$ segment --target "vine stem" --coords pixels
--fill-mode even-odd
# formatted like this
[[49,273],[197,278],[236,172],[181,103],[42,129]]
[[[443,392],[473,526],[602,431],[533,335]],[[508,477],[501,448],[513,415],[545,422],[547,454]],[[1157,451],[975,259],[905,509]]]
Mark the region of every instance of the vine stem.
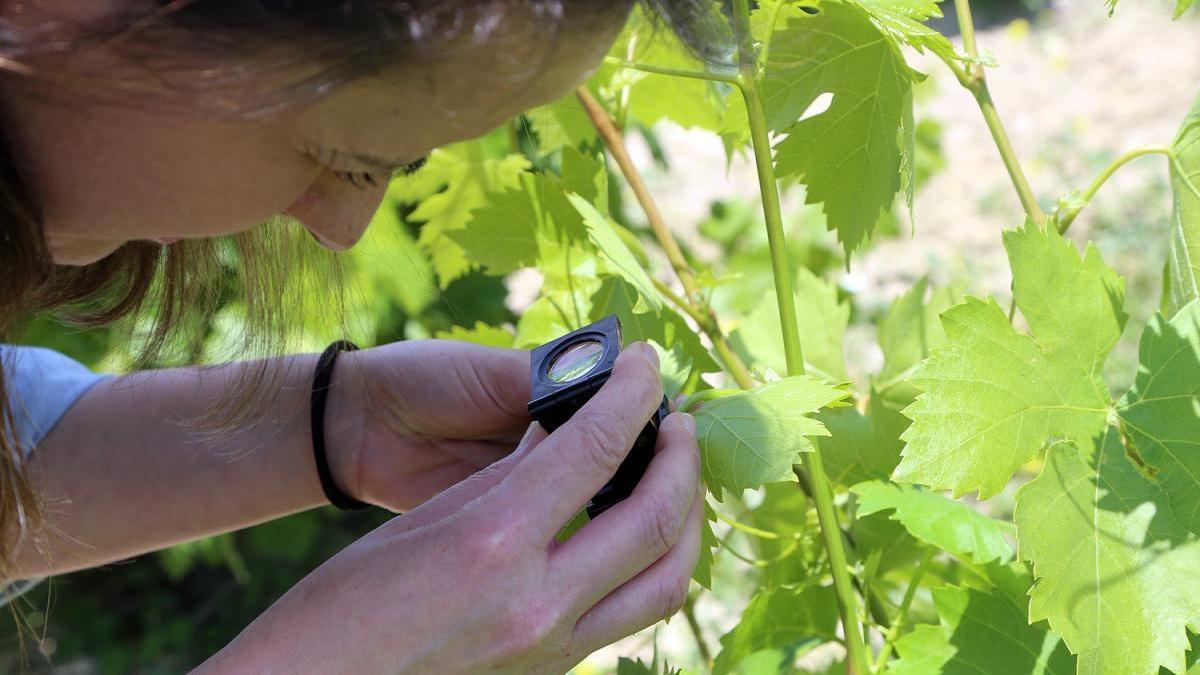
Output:
[[[741,388],[750,389],[756,385],[746,365],[729,344],[695,279],[695,274],[674,237],[628,152],[621,132],[610,115],[585,86],[579,86],[576,94],[610,154],[614,159],[642,208],[653,232],[685,291],[683,299],[672,292],[664,294],[696,321],[699,327],[712,341],[714,349],[729,373]],[[663,283],[658,290],[671,290]]]
[[712,81],[735,85],[737,80],[736,76],[704,71],[696,71],[672,68],[643,63],[627,61],[611,56],[604,59],[604,63],[636,71],[667,76]]
[[[781,209],[765,112],[758,86],[757,58],[750,28],[749,0],[734,0],[733,27],[738,42],[739,64],[738,86],[745,100],[762,198],[789,377],[803,375],[804,365],[792,280],[792,269],[788,259]],[[860,630],[858,604],[854,586],[849,573],[842,532],[833,500],[832,488],[825,472],[819,448],[814,443],[806,463],[825,548],[829,559],[848,656],[849,671],[854,675],[870,675],[870,655]]]
[[1140,157],[1157,154],[1165,155],[1169,160],[1174,156],[1171,147],[1160,145],[1154,145],[1134,149],[1126,152],[1115,159],[1105,168],[1101,172],[1081,195],[1081,204],[1067,211],[1057,218],[1059,233],[1065,233],[1082,209],[1091,201],[1101,188],[1118,170],[1131,161]]
[[915,596],[916,592],[934,553],[934,549],[927,548],[916,570],[911,578],[903,596],[893,623],[885,634],[885,641],[879,653],[875,666],[875,672],[881,672],[886,665],[896,642],[907,618],[907,614]]
[[941,55],[942,60],[948,65],[960,82],[975,98],[1027,216],[1034,223],[1040,226],[1046,222],[1046,214],[1038,203],[1035,195],[1022,168],[1010,138],[1000,118],[988,87],[984,69],[980,61],[969,0],[954,0],[963,45],[972,62],[964,69],[946,55]]

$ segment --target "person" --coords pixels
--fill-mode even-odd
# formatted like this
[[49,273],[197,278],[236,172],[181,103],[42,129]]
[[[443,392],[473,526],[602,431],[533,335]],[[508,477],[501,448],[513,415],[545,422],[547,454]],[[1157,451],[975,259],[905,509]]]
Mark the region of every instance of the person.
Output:
[[[608,383],[566,424],[550,435],[528,420],[528,353],[427,340],[343,353],[330,365],[321,439],[313,436],[310,403],[317,355],[295,355],[200,369],[181,368],[99,377],[53,351],[4,347],[0,519],[3,575],[9,582],[87,568],[327,504],[331,494],[403,512],[319,566],[196,671],[204,673],[563,673],[594,650],[670,615],[683,604],[698,555],[703,502],[694,420],[676,412],[663,423],[652,463],[633,494],[560,544],[554,535],[610,477],[663,396],[654,350],[640,343],[623,350]],[[197,273],[213,265],[215,237],[245,233],[275,214],[289,214],[327,249],[352,247],[380,203],[389,176],[441,145],[478,136],[517,112],[560,97],[598,64],[630,13],[634,0],[161,0],[32,0],[0,4],[0,210],[0,328],[11,333],[32,311],[73,310],[84,321],[105,322],[151,305],[163,335],[185,317]],[[198,435],[188,421],[202,418],[233,389],[272,385],[248,422],[213,437]],[[710,6],[704,0],[658,0],[649,8],[700,49]],[[322,441],[329,485],[318,479],[317,441]],[[270,310],[270,296],[252,300]]]

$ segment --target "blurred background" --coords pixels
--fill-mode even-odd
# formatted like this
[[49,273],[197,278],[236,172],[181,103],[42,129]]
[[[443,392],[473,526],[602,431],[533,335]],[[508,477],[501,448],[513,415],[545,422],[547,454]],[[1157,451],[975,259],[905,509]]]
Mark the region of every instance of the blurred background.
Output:
[[[388,517],[383,512],[343,513],[327,508],[115,565],[40,583],[10,606],[13,615],[0,626],[0,673],[176,673],[190,669],[227,642],[282,593],[325,559]],[[1130,147],[1169,142],[1200,88],[1200,14],[1194,11],[1173,22],[1166,0],[1124,0],[1110,19],[1101,0],[981,0],[975,3],[980,45],[995,61],[988,83],[1043,206],[1083,187],[1109,161]],[[1007,301],[1009,276],[999,232],[1021,224],[1021,209],[974,101],[937,62],[910,54],[912,66],[931,75],[917,92],[919,190],[914,224],[903,215],[881,222],[873,242],[846,267],[840,247],[825,229],[820,209],[803,205],[803,194],[789,190],[785,202],[797,262],[836,280],[853,313],[845,351],[852,375],[861,382],[881,366],[873,324],[890,302],[920,279]],[[395,190],[363,244],[344,257],[352,333],[364,343],[453,335],[454,326],[509,325],[536,294],[540,280],[532,271],[500,279],[472,273],[441,290],[418,243],[421,225],[404,190]],[[632,150],[667,218],[693,255],[727,271],[769,277],[753,166],[743,158],[728,163],[719,137],[665,123],[630,138]],[[1082,214],[1070,233],[1077,241],[1092,240],[1127,281],[1131,323],[1107,370],[1114,389],[1132,381],[1137,335],[1158,304],[1171,209],[1166,167],[1161,157],[1147,157],[1119,173]],[[98,370],[121,373],[133,363],[128,327],[80,332],[43,317],[32,323],[23,341],[59,349]],[[719,550],[714,569],[714,592],[700,597],[693,611],[711,645],[735,624],[753,586],[754,568]],[[615,671],[619,656],[651,657],[655,644],[674,666],[695,667],[700,663],[688,626],[679,618],[596,653],[575,670],[582,675]],[[219,360],[236,351],[244,308],[233,285],[198,352],[169,354],[156,366]],[[338,331],[314,309],[296,313],[290,342],[296,349],[319,350]],[[472,147],[498,158],[509,152],[513,139],[506,128]],[[758,298],[719,298],[733,307],[758,302]],[[630,208],[625,223],[636,232],[644,226]],[[954,35],[955,18],[949,14],[937,27]],[[734,552],[738,536],[718,530]]]

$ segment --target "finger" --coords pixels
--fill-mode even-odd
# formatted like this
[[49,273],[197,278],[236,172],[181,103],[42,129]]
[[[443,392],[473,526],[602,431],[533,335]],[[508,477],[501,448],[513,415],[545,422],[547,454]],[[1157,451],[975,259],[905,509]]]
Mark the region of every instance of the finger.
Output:
[[540,534],[552,536],[612,477],[659,405],[663,395],[657,355],[646,343],[635,343],[621,353],[614,365],[610,378],[586,404],[515,467],[499,489],[509,504],[518,504],[530,519],[527,523]]
[[687,598],[691,576],[699,559],[701,539],[701,521],[703,517],[703,498],[696,498],[688,514],[683,534],[678,544],[652,566],[608,595],[582,615],[576,624],[571,641],[571,652],[585,655],[671,616],[682,607]]
[[651,565],[675,546],[679,540],[696,494],[700,475],[700,460],[694,432],[694,422],[689,415],[671,414],[665,421],[659,433],[656,453],[645,474],[629,497],[603,513],[555,551],[552,558],[552,573],[589,580],[589,584],[563,584],[579,592],[575,606],[586,608]]
[[414,529],[439,520],[462,510],[464,506],[487,493],[506,478],[515,466],[521,462],[526,455],[545,441],[547,434],[539,424],[529,424],[525,437],[510,455],[472,475],[439,494],[399,519],[405,529]]
[[478,346],[467,352],[468,358],[452,361],[448,366],[462,384],[463,390],[478,396],[473,413],[478,416],[470,421],[477,438],[511,438],[515,434],[518,438],[530,420],[527,406],[531,396],[530,357],[529,351]]

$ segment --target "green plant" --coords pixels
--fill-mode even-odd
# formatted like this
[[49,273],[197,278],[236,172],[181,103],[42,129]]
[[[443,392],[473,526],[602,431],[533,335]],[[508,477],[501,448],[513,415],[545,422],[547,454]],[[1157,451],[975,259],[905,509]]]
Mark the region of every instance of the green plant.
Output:
[[[1089,185],[1047,210],[1036,199],[991,98],[967,0],[955,0],[963,48],[923,24],[941,11],[926,0],[733,0],[728,25],[737,47],[727,67],[700,64],[668,36],[636,15],[598,72],[575,93],[523,115],[487,138],[438,150],[417,175],[395,181],[365,243],[347,256],[355,326],[372,341],[433,336],[529,348],[611,313],[621,315],[627,340],[648,340],[661,351],[665,389],[697,417],[706,484],[712,496],[697,583],[710,588],[715,555],[731,555],[752,578],[753,591],[736,626],[715,643],[696,619],[693,601],[684,610],[702,670],[720,673],[810,673],[809,653],[833,654],[829,673],[1183,673],[1193,666],[1200,619],[1200,440],[1200,101],[1170,144],[1136,149],[1117,158]],[[851,385],[842,346],[853,305],[822,273],[845,264],[911,204],[920,178],[916,148],[930,145],[911,111],[914,87],[924,78],[904,60],[910,49],[934,54],[977,102],[1027,218],[1002,236],[1014,277],[1011,305],[919,281],[877,318],[877,338],[884,365],[864,388]],[[111,673],[154,661],[159,671],[200,659],[316,561],[355,534],[345,521],[309,514],[166,554],[138,591],[221,586],[224,616],[196,639],[155,602],[134,628],[113,621],[70,654],[143,639],[136,649],[103,654]],[[1165,255],[1163,311],[1146,329],[1133,387],[1115,397],[1099,377],[1109,352],[1126,327],[1123,280],[1090,245],[1082,253],[1062,235],[1115,171],[1148,154],[1170,165],[1175,207],[1171,250]],[[709,261],[677,238],[626,149],[626,138],[664,119],[719,135],[730,156],[749,152],[759,175],[762,206],[722,202],[698,233],[726,254]],[[38,323],[31,339],[111,360],[120,349],[106,332],[64,338]],[[503,308],[504,277],[531,267],[542,279],[536,298],[516,315]],[[103,600],[82,601],[65,591],[58,602],[82,616],[102,615]],[[214,324],[209,347],[219,355],[240,310],[232,303],[228,320]],[[674,672],[655,658],[651,665],[622,659],[617,672]],[[807,207],[785,216],[780,193],[802,193]],[[616,182],[624,181],[641,215],[628,213]],[[1017,485],[1015,514],[999,498]],[[821,236],[827,226],[842,244],[837,251]],[[288,561],[264,576],[262,562]]]
[[[1192,599],[1200,567],[1200,456],[1194,449],[1200,434],[1200,312],[1196,256],[1200,248],[1200,102],[1171,144],[1137,149],[1120,156],[1090,184],[1047,211],[1038,203],[990,94],[967,0],[955,0],[963,49],[923,24],[940,13],[936,3],[918,0],[832,0],[805,2],[734,0],[729,17],[737,52],[730,67],[705,66],[635,19],[596,75],[574,95],[526,116],[545,166],[491,192],[469,219],[440,233],[459,250],[436,271],[442,279],[473,265],[494,276],[533,266],[545,276],[540,295],[517,322],[512,345],[528,347],[613,311],[623,316],[630,339],[651,339],[664,353],[664,380],[697,416],[713,521],[758,543],[754,556],[723,548],[757,570],[758,586],[737,627],[723,637],[715,659],[689,607],[685,611],[704,665],[716,672],[793,672],[795,657],[824,643],[840,643],[846,657],[832,669],[851,673],[1024,672],[1184,673],[1200,610]],[[883,315],[877,331],[886,366],[864,392],[848,386],[841,341],[850,311],[804,248],[789,242],[779,191],[801,189],[839,236],[847,262],[895,203],[911,210],[915,182],[913,88],[923,77],[905,62],[904,49],[933,53],[976,101],[1027,218],[1002,237],[1014,276],[1010,306],[918,284]],[[749,149],[758,171],[775,306],[747,302],[765,290],[761,276],[704,262],[681,248],[625,148],[625,129],[663,119],[719,133],[731,155]],[[1062,235],[1109,177],[1128,161],[1159,154],[1170,163],[1177,213],[1162,314],[1146,327],[1136,382],[1115,398],[1099,376],[1109,352],[1125,328],[1124,283],[1091,246],[1082,253]],[[610,205],[602,146],[641,207],[649,236],[634,236]],[[738,257],[746,221],[723,211],[701,229]],[[1019,482],[1012,520],[986,500]],[[707,586],[715,533],[710,529],[696,581]],[[674,285],[644,272],[651,258],[668,262]],[[738,499],[747,488],[765,488],[765,498],[752,508]],[[972,507],[945,494],[976,493],[983,506]]]

